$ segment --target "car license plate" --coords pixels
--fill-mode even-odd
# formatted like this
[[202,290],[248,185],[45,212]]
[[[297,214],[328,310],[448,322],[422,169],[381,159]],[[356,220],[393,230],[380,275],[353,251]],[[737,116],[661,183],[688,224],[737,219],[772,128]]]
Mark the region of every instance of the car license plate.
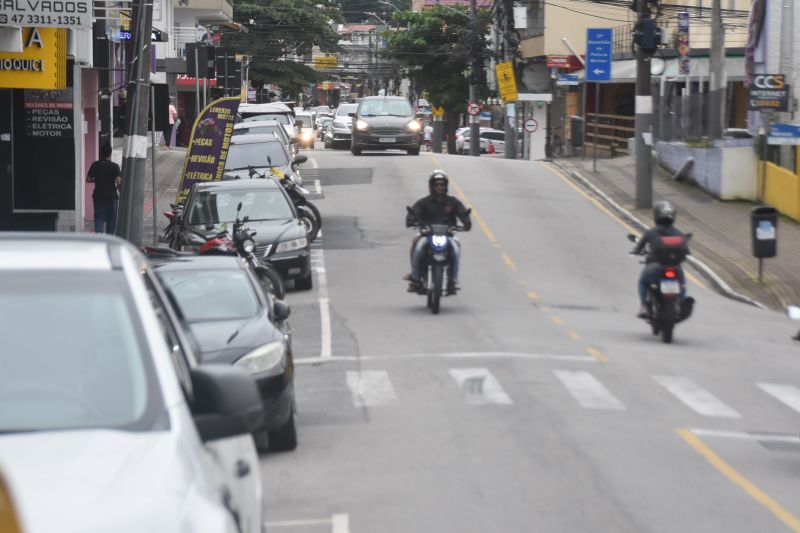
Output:
[[394,137],[380,137],[379,140],[379,142],[384,143],[392,143],[396,142],[396,138]]
[[660,285],[660,290],[662,294],[680,294],[680,286],[678,281],[674,280],[661,280]]

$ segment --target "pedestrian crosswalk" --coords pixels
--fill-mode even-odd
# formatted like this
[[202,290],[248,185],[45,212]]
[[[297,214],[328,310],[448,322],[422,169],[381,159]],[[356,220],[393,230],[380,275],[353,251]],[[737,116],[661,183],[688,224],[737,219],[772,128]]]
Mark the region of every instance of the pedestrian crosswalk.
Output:
[[[611,377],[602,378],[589,371],[556,369],[537,374],[536,387],[530,388],[528,380],[521,380],[511,377],[504,386],[488,367],[452,367],[447,369],[433,368],[428,371],[443,375],[434,381],[447,394],[469,406],[511,406],[529,401],[531,395],[542,394],[543,390],[556,386],[566,392],[565,397],[571,398],[576,408],[594,411],[623,412],[633,407],[639,408],[640,391],[626,391]],[[660,395],[661,399],[674,400],[677,412],[711,418],[739,419],[744,417],[731,403],[746,411],[753,399],[787,407],[786,413],[800,414],[800,387],[794,384],[757,382],[751,383],[748,390],[738,390],[728,403],[719,395],[688,377],[661,374],[648,376],[654,393]],[[344,380],[353,406],[359,408],[383,408],[401,405],[405,401],[413,401],[419,393],[419,380],[412,386],[408,384],[409,376],[399,375],[400,387],[396,387],[388,370],[350,370],[344,372]],[[614,383],[619,392],[615,393],[603,380]],[[337,373],[327,374],[328,379]],[[431,382],[426,378],[423,382]]]

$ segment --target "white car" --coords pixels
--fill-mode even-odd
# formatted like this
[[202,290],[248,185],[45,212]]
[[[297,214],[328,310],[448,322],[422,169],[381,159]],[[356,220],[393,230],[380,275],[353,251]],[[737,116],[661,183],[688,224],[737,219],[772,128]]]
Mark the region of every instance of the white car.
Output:
[[[479,129],[480,141],[480,152],[485,153],[489,152],[489,145],[492,144],[496,153],[505,153],[505,131],[483,127]],[[456,152],[460,154],[469,154],[471,145],[470,134],[470,127],[460,128],[461,133],[459,134],[457,129],[456,142]]]
[[326,148],[332,148],[345,147],[349,148],[352,137],[352,126],[353,118],[349,115],[356,112],[358,108],[358,104],[354,103],[344,103],[339,106],[334,114],[333,121],[330,127],[331,131],[330,142],[326,142]]
[[0,233],[0,333],[4,341],[0,362],[0,464],[11,488],[25,533],[110,533],[171,533],[183,531],[260,533],[262,492],[257,455],[250,433],[264,412],[254,380],[242,370],[228,365],[197,365],[192,343],[166,294],[140,253],[130,244],[118,238],[85,234],[26,234]]
[[287,133],[287,136],[291,139],[298,136],[298,132],[294,120],[294,111],[288,105],[278,102],[273,103],[255,104],[239,104],[238,113],[244,121],[276,120],[283,126]]
[[297,112],[295,116],[295,123],[298,133],[299,140],[302,147],[307,148],[314,148],[315,133],[314,126],[314,119],[311,113]]

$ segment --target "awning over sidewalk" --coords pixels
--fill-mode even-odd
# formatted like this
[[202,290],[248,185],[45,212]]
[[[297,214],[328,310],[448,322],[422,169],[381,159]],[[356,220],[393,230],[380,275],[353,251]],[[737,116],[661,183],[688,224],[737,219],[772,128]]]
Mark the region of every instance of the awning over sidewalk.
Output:
[[[678,74],[678,58],[661,59],[656,57],[651,59],[651,75],[660,77],[664,76],[667,80],[674,81],[683,80],[686,76]],[[612,66],[612,83],[636,83],[636,59],[613,61]],[[746,80],[745,71],[745,57],[729,57],[725,59],[724,69],[727,74],[727,81],[742,81]],[[691,58],[689,77],[696,79],[700,77],[709,79],[709,58],[702,57],[700,58]],[[585,70],[574,72],[583,80]]]

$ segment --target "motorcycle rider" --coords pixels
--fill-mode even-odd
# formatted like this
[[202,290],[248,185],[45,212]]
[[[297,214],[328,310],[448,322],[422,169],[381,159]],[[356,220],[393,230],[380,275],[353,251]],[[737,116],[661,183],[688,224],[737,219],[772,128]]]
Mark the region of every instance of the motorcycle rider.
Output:
[[[668,201],[660,201],[654,206],[653,213],[656,225],[645,232],[637,242],[631,253],[639,255],[647,246],[647,255],[645,261],[645,265],[638,282],[638,288],[640,303],[639,318],[648,318],[648,309],[645,302],[648,288],[651,284],[659,282],[662,266],[654,256],[654,251],[662,246],[662,237],[684,237],[684,233],[676,229],[673,225],[677,214],[674,205]],[[685,277],[681,267],[677,264],[678,280],[680,284],[680,297],[682,301],[685,296]],[[684,239],[684,255],[690,253]]]
[[[454,227],[460,219],[463,230],[468,232],[471,228],[470,211],[456,198],[447,194],[449,179],[444,171],[437,169],[432,172],[428,182],[430,194],[418,200],[407,214],[406,219],[406,227],[421,226],[432,224],[445,224]],[[412,246],[411,263],[412,271],[409,277],[408,292],[418,292],[421,288],[420,279],[423,256],[429,240],[418,236]],[[447,293],[454,294],[459,288],[457,281],[460,257],[460,248],[458,243],[455,239],[451,239],[452,257]]]

